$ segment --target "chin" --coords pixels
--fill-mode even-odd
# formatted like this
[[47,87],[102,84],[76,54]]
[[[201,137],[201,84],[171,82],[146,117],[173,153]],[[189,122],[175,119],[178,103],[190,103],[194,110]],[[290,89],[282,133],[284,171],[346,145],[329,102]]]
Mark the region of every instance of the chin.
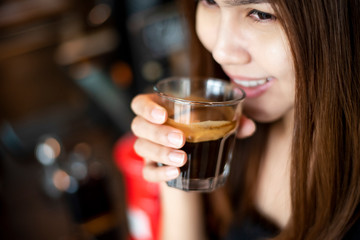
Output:
[[269,123],[274,122],[282,118],[283,115],[282,114],[278,114],[273,112],[269,112],[261,110],[248,109],[244,108],[244,115],[258,123]]

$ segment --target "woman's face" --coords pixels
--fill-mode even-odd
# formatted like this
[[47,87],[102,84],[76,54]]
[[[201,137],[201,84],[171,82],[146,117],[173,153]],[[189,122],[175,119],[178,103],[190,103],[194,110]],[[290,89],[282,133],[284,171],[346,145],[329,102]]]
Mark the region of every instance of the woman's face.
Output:
[[262,0],[200,0],[198,4],[196,22],[196,29],[198,36],[204,47],[212,53],[214,59],[220,64],[222,68],[229,77],[236,85],[245,90],[247,97],[244,103],[244,111],[247,116],[261,122],[268,122],[276,120],[284,116],[293,109],[295,90],[295,75],[293,67],[293,61],[286,36],[278,20],[277,20],[271,5]]

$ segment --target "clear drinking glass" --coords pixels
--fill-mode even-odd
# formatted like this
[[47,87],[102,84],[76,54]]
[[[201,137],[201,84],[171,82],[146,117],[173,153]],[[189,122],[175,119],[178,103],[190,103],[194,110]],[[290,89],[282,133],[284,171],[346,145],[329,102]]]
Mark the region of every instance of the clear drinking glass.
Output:
[[245,98],[245,94],[243,90],[232,86],[230,82],[225,80],[213,78],[199,78],[171,77],[160,81],[154,86],[154,90],[158,95],[159,102],[168,112],[168,119],[166,124],[174,127],[183,131],[186,137],[186,143],[182,149],[187,153],[187,162],[184,166],[180,168],[180,176],[173,180],[167,182],[168,186],[174,187],[186,191],[211,191],[224,184],[229,173],[229,166],[233,153],[235,141],[235,135],[238,125],[238,120],[241,114],[242,108],[241,102]]

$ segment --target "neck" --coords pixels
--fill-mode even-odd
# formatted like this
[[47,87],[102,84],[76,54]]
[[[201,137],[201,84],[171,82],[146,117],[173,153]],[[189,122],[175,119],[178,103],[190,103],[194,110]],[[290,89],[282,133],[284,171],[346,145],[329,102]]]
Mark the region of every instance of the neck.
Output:
[[259,179],[256,200],[257,209],[266,216],[271,219],[281,228],[285,227],[288,222],[291,213],[290,182],[290,166],[292,138],[293,134],[294,111],[292,110],[281,119],[271,124],[267,145],[259,171]]

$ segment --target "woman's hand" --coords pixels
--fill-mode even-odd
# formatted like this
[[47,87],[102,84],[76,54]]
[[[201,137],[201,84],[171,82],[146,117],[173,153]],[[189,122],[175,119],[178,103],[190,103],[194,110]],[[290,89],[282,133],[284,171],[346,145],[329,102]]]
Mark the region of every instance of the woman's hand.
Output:
[[[145,164],[143,171],[143,175],[146,180],[153,182],[167,181],[176,178],[179,174],[179,168],[185,164],[186,160],[186,155],[184,151],[178,150],[185,144],[185,137],[182,131],[166,125],[162,125],[167,121],[167,113],[165,109],[159,105],[155,103],[154,99],[157,95],[153,94],[140,94],[134,98],[131,104],[131,108],[137,116],[133,120],[131,127],[132,131],[138,138],[135,143],[134,148],[138,155],[144,158]],[[158,163],[164,164],[165,166],[158,167]]]
[[[137,116],[134,119],[131,126],[133,132],[138,138],[135,143],[134,148],[137,154],[143,158],[145,162],[145,165],[143,169],[143,175],[146,180],[152,182],[158,182],[167,181],[176,178],[179,174],[179,168],[185,164],[186,160],[186,155],[184,151],[178,150],[185,144],[185,136],[181,130],[163,124],[167,119],[167,114],[166,110],[154,101],[157,96],[154,94],[140,94],[134,98],[131,104],[131,108]],[[255,125],[253,121],[243,116],[240,118],[240,126],[236,137],[243,138],[253,135],[255,129]],[[158,166],[158,163],[164,164],[164,166]]]

